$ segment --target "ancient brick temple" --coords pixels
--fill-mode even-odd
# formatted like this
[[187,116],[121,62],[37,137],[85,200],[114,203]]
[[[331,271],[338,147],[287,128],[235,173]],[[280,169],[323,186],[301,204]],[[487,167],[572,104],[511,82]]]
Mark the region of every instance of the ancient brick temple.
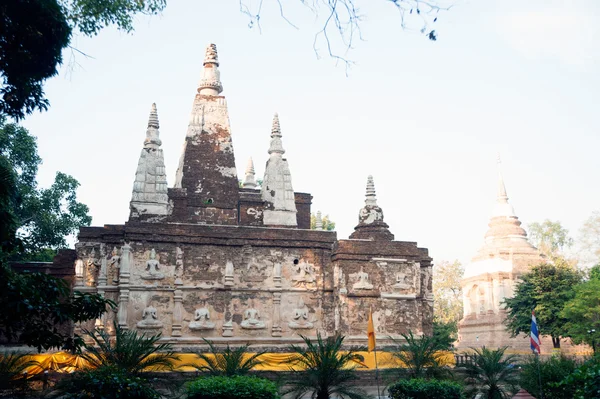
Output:
[[[463,349],[485,346],[489,348],[508,346],[510,350],[531,353],[529,336],[524,334],[512,338],[505,325],[506,311],[502,305],[502,301],[513,296],[515,287],[521,275],[532,267],[543,262],[545,258],[527,239],[527,234],[508,199],[503,177],[499,167],[497,199],[490,220],[484,243],[466,268],[462,282],[464,316],[459,325],[459,337],[458,348]],[[551,350],[551,341],[546,336],[542,340],[544,350]]]
[[413,242],[394,241],[377,203],[373,179],[368,177],[365,203],[359,214],[359,222],[349,239],[338,240],[335,232],[322,230],[317,219],[317,229],[310,230],[311,194],[294,192],[278,116],[273,118],[265,174],[260,188],[256,182],[252,160],[248,165],[242,184],[238,181],[227,107],[219,72],[219,63],[215,45],[208,45],[204,62],[203,75],[196,93],[174,186],[168,187],[161,145],[156,105],[152,108],[135,178],[129,220],[123,224],[81,228],[77,246],[76,289],[100,294],[117,302],[118,310],[107,314],[95,324],[110,329],[114,322],[124,328],[161,334],[180,348],[191,348],[202,343],[202,337],[219,342],[248,342],[278,350],[302,335],[331,334],[338,331],[346,335],[349,343],[365,343],[369,310],[372,309],[379,342],[385,344],[389,336],[396,337],[403,332],[430,333],[432,326],[431,260],[426,249],[420,248]]

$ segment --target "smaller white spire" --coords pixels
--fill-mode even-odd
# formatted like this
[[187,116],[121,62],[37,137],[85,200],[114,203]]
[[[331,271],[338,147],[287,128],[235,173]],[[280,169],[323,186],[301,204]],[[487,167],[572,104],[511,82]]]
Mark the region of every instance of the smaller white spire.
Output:
[[367,180],[365,204],[368,205],[376,206],[377,204],[376,194],[375,189],[373,177],[372,175],[369,175]]
[[508,203],[508,198],[504,181],[502,173],[501,160],[500,156],[499,154],[497,158],[498,172],[498,187],[497,198],[498,202],[504,203]]
[[501,168],[501,160],[499,154],[497,158],[498,175],[498,179],[497,196],[496,203],[493,210],[492,217],[516,217],[514,209],[510,203],[509,203],[505,185]]
[[159,123],[158,119],[156,103],[153,103],[151,107],[150,115],[149,116],[148,127],[155,127],[153,128],[159,129]]
[[257,188],[257,184],[255,178],[255,171],[252,157],[251,156],[248,160],[245,172],[245,178],[242,185],[243,188],[253,188],[251,189]]
[[317,211],[317,213],[315,219],[315,230],[323,230],[323,223],[321,211]]
[[279,118],[277,113],[275,113],[273,119],[272,126],[270,147],[268,151],[269,154],[276,154],[283,155],[285,152],[282,145],[282,137],[280,125]]

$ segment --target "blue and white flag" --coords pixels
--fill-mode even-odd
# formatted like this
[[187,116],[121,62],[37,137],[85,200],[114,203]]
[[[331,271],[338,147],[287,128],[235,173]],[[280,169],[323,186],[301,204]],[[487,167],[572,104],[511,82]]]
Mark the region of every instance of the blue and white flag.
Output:
[[538,328],[534,311],[532,311],[532,320],[531,324],[530,341],[530,346],[533,352],[539,355],[541,353],[540,344],[539,332]]

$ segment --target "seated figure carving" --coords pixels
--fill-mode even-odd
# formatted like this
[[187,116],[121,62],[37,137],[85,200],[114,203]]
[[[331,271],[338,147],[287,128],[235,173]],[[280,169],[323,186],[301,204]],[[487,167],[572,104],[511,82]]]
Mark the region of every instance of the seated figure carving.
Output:
[[142,329],[157,328],[161,328],[164,324],[158,319],[157,314],[157,309],[151,305],[150,305],[144,309],[142,316],[142,320],[137,323],[137,327]]
[[407,283],[406,281],[408,276],[404,273],[398,273],[396,276],[396,282],[392,287],[396,290],[410,290],[414,287],[412,285]]
[[295,329],[308,329],[313,328],[313,323],[308,320],[308,309],[301,298],[298,306],[294,311],[292,319],[288,324],[290,328]]
[[353,289],[360,289],[369,290],[373,289],[373,284],[370,283],[370,281],[368,273],[364,272],[362,268],[361,269],[357,276],[358,281],[357,282],[353,284]]
[[152,249],[150,254],[149,259],[146,263],[146,273],[141,276],[144,279],[153,280],[164,279],[164,274],[159,271],[160,264],[156,257],[156,250]]
[[315,281],[315,279],[312,265],[307,262],[303,261],[296,266],[296,275],[292,276],[292,281],[299,283],[311,283]]
[[241,324],[241,327],[245,329],[261,329],[265,328],[265,323],[260,320],[260,315],[257,309],[249,308],[244,313],[244,319]]
[[210,312],[207,306],[205,301],[202,307],[195,310],[194,321],[190,322],[189,328],[193,330],[209,330],[214,329],[216,323],[209,321],[210,317]]

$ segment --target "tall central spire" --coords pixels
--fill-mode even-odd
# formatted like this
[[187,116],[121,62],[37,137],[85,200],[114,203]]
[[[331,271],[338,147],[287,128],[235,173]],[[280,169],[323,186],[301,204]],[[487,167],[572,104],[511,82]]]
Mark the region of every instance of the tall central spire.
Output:
[[497,198],[495,206],[493,212],[492,217],[516,217],[515,211],[512,206],[509,202],[501,167],[502,166],[500,157],[498,156],[497,162],[498,174],[498,181]]
[[213,43],[206,48],[202,75],[194,101],[187,132],[174,187],[179,190],[174,193],[178,199],[174,201],[174,209],[173,214],[185,221],[210,224],[237,224],[237,207],[239,199],[239,187],[232,142],[227,104],[224,96],[220,95],[223,89],[220,78],[217,48]]

